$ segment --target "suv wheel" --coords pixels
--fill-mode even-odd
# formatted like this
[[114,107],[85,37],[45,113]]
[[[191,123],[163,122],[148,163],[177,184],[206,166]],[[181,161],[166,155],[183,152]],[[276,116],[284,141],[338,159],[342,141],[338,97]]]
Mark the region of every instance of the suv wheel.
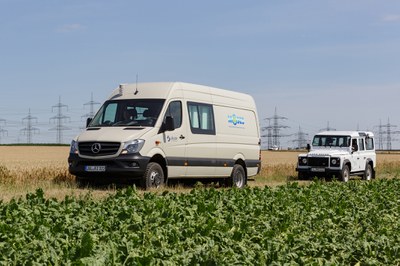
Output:
[[372,168],[370,164],[367,164],[365,170],[363,177],[364,180],[369,181],[372,179]]
[[341,179],[343,182],[347,182],[349,181],[350,173],[349,167],[348,165],[344,165],[344,166],[340,175]]
[[309,178],[309,177],[307,173],[299,172],[298,175],[298,180],[308,180]]

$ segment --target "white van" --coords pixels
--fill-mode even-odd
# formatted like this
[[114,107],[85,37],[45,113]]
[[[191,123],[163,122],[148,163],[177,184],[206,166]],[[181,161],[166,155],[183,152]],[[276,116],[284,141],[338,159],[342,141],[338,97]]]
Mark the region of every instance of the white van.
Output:
[[169,179],[194,178],[212,178],[223,179],[224,184],[241,188],[246,185],[248,177],[256,175],[261,169],[259,122],[255,103],[252,97],[246,94],[199,85],[179,82],[145,83],[120,85],[110,96],[92,119],[88,119],[86,129],[72,141],[68,160],[70,173],[76,176],[78,181],[94,181],[100,178],[112,179],[123,178],[140,179],[142,185],[145,189],[162,185]]

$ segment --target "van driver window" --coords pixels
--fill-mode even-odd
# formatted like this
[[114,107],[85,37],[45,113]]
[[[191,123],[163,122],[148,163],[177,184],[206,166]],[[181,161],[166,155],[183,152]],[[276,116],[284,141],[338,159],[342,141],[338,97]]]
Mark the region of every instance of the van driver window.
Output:
[[169,105],[164,118],[164,124],[166,121],[166,117],[169,116],[173,118],[174,120],[174,128],[178,128],[181,127],[182,121],[182,106],[181,101],[174,101],[169,104]]

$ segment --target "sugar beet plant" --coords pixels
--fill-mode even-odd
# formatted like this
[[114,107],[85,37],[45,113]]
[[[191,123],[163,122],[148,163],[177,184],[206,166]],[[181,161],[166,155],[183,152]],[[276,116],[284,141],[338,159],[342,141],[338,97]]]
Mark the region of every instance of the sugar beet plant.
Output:
[[67,264],[72,265],[246,265],[302,265],[306,264],[321,265],[400,265],[400,179],[368,182],[357,181],[346,183],[335,182],[327,183],[315,182],[306,187],[293,184],[272,188],[220,189],[194,189],[189,193],[138,194],[134,188],[125,189],[103,200],[95,200],[89,195],[84,198],[66,197],[62,202],[45,198],[41,189],[23,199],[0,204],[0,264],[7,265]]

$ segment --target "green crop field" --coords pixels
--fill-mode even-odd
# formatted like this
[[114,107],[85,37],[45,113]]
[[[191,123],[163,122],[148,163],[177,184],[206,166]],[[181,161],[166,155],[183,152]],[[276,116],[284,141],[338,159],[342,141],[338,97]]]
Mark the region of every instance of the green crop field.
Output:
[[346,183],[319,181],[296,181],[295,165],[298,152],[263,152],[263,169],[243,190],[222,188],[212,185],[185,187],[166,187],[145,192],[132,186],[121,188],[77,188],[73,177],[68,173],[66,161],[69,147],[0,147],[0,265],[400,265],[400,153],[378,154],[377,179],[367,183],[359,179]]
[[400,265],[400,179],[368,181],[352,181],[348,183],[334,182],[312,182],[304,187],[295,183],[274,187],[257,187],[240,190],[234,189],[194,188],[188,193],[165,192],[161,194],[151,193],[140,194],[133,188],[127,188],[101,200],[93,200],[89,194],[82,198],[68,197],[61,201],[45,198],[42,189],[27,195],[25,199],[14,199],[6,203],[0,203],[0,265],[68,264],[73,265],[264,265],[356,265]]

